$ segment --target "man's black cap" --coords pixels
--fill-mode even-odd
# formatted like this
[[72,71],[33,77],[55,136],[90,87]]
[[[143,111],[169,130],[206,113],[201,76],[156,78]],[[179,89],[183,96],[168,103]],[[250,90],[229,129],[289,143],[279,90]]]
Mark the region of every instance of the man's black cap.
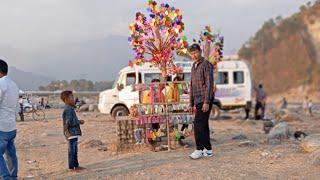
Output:
[[201,51],[201,48],[199,44],[195,43],[193,44],[190,46],[189,46],[188,50],[191,52],[196,50]]

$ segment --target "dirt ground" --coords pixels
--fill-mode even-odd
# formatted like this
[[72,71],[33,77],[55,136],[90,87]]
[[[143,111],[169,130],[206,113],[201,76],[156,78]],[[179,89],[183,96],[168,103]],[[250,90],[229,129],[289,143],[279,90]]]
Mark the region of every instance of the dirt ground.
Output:
[[[194,149],[193,140],[190,136],[186,141],[191,144],[190,148],[179,148],[170,152],[152,152],[147,148],[142,147],[115,153],[114,146],[116,139],[116,123],[109,116],[97,113],[78,113],[79,118],[87,121],[82,127],[83,135],[80,139],[79,146],[79,163],[86,169],[80,173],[72,173],[67,171],[67,144],[62,132],[61,110],[47,110],[47,121],[35,121],[28,119],[24,122],[17,122],[18,134],[16,140],[17,151],[19,158],[19,177],[25,179],[150,179],[320,179],[320,167],[310,164],[309,154],[303,153],[298,140],[287,140],[278,145],[267,145],[266,136],[262,130],[263,121],[242,121],[243,112],[224,113],[221,119],[217,121],[210,121],[210,127],[215,130],[211,136],[215,154],[214,157],[197,160],[191,160],[188,156]],[[289,122],[290,131],[302,130],[309,134],[320,133],[320,114],[316,114],[313,118],[302,116],[303,121]],[[247,140],[235,140],[231,138],[242,133],[247,136]],[[241,142],[250,140],[250,146],[238,146]]]

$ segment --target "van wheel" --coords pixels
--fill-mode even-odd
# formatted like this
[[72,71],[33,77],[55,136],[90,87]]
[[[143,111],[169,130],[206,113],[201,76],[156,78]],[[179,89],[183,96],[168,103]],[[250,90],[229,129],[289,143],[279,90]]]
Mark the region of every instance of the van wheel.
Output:
[[216,120],[220,117],[220,110],[218,106],[214,105],[212,106],[211,115],[211,119]]
[[118,106],[116,107],[112,110],[112,114],[111,114],[113,118],[120,116],[128,116],[129,113],[126,107],[122,106]]

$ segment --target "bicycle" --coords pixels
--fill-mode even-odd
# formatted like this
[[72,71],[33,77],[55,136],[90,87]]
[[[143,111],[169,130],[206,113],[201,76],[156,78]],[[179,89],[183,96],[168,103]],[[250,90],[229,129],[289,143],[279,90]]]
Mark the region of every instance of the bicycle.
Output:
[[45,120],[46,116],[45,111],[41,108],[36,107],[38,106],[34,106],[31,108],[25,108],[24,110],[25,114],[32,114],[33,121],[34,120],[36,121]]

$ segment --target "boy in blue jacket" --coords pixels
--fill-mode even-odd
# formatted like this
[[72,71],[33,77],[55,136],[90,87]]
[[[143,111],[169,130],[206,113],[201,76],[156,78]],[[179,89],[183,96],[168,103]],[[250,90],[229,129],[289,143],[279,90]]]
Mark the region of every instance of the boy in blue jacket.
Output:
[[72,91],[63,91],[61,94],[61,99],[65,104],[64,110],[62,115],[63,121],[63,131],[66,138],[68,142],[68,160],[69,170],[74,171],[78,171],[83,169],[85,168],[80,167],[78,161],[78,139],[82,134],[80,127],[80,124],[84,124],[84,120],[78,120],[77,116],[74,109],[75,105],[75,102]]

